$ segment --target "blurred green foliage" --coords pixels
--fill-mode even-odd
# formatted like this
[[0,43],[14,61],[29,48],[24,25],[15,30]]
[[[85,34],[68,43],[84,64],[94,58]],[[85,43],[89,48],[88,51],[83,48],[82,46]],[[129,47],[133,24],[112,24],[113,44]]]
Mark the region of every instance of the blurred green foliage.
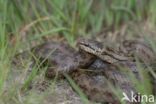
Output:
[[42,19],[46,17],[49,19],[47,20],[38,22],[36,27],[35,25],[33,28],[34,32],[40,36],[40,34],[46,31],[54,30],[58,30],[53,32],[60,32],[58,33],[64,35],[69,42],[73,42],[75,38],[75,37],[83,35],[92,34],[94,34],[100,31],[103,27],[117,28],[123,23],[130,21],[139,22],[148,21],[155,25],[156,19],[155,8],[156,2],[153,0],[99,0],[27,0],[23,1],[19,0],[12,0],[8,2],[8,16],[7,18],[8,22],[12,25],[8,25],[9,30],[14,32],[19,30],[21,25],[28,24],[35,20]]

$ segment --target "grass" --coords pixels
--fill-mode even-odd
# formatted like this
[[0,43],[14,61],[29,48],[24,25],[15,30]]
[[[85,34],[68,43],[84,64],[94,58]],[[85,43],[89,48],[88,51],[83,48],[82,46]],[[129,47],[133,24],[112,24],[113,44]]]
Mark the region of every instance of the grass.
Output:
[[[0,0],[0,95],[1,97],[0,102],[7,104],[12,103],[19,104],[24,103],[26,104],[30,103],[35,104],[35,101],[29,97],[25,98],[26,99],[21,98],[20,92],[19,83],[15,83],[10,87],[13,88],[9,90],[5,96],[6,81],[10,76],[10,72],[12,72],[11,61],[15,53],[28,47],[29,48],[32,42],[39,42],[43,41],[43,38],[47,36],[56,36],[60,35],[64,37],[70,44],[70,45],[74,46],[76,38],[82,36],[90,36],[95,35],[104,29],[110,29],[116,31],[121,28],[122,25],[127,24],[131,22],[136,24],[145,23],[150,28],[155,28],[156,21],[156,17],[155,10],[156,1],[152,0],[141,0],[137,2],[136,0],[114,0],[116,1],[110,0],[60,0],[37,0],[39,1],[33,0],[27,0],[23,1],[19,0]],[[25,86],[27,86],[36,75],[34,71],[24,83],[26,83]],[[153,68],[149,67],[148,68],[153,77],[156,77],[156,73],[151,69]],[[154,41],[148,40],[155,51],[156,49]],[[132,33],[136,32],[138,28],[130,30]],[[151,32],[147,32],[146,36],[149,34],[154,34],[152,29]],[[138,89],[142,89],[142,85],[138,85]],[[147,88],[146,84],[143,90]],[[84,95],[80,93],[80,97]]]
[[0,22],[0,49],[1,47],[0,51],[1,55],[0,53],[0,70],[1,68],[0,72],[1,76],[0,81],[0,93],[2,93],[3,89],[4,85],[3,87],[5,81],[7,77],[7,74],[9,70],[9,65],[7,64],[11,64],[9,62],[9,57],[10,59],[9,54],[7,57],[5,53],[7,50],[8,52],[8,47],[7,43],[8,39],[7,41],[7,35],[3,35],[6,34],[6,18],[7,12],[6,14],[7,8],[7,4],[5,1],[3,7],[4,12],[3,14],[4,18],[3,16],[2,19]]
[[79,95],[81,99],[84,104],[89,104],[89,102],[86,96],[79,87],[80,86],[77,86],[75,82],[72,80],[68,74],[64,74],[64,75],[69,82],[71,86],[72,86],[75,91],[76,89],[76,91]]

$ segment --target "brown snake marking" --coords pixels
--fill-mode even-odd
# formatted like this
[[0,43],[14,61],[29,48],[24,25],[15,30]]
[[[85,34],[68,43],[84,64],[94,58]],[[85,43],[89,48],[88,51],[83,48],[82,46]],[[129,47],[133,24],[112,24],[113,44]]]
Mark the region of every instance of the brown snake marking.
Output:
[[87,39],[89,40],[85,39],[80,39],[82,40],[79,40],[78,44],[80,49],[81,49],[87,52],[95,55],[105,61],[110,63],[111,64],[112,64],[119,61],[126,61],[131,60],[131,57],[128,57],[117,54],[117,52],[114,52],[116,51],[107,47],[105,47],[101,44],[96,41],[91,40]]

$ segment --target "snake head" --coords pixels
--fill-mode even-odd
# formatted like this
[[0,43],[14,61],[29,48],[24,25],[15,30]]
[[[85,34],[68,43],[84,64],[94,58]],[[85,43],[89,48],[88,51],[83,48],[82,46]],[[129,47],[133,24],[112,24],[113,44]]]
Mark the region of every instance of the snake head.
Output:
[[103,49],[103,47],[102,43],[99,42],[91,39],[86,39],[80,38],[79,40],[78,38],[77,45],[79,48],[79,49],[87,52],[96,55],[94,54],[101,53]]

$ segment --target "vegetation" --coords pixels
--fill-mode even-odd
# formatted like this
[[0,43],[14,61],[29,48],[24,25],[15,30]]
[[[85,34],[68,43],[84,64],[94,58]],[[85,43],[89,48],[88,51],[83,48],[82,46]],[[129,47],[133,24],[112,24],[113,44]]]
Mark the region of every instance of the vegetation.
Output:
[[[155,10],[156,0],[0,0],[0,100],[1,104],[11,104],[9,103],[19,104],[23,103],[24,104],[38,104],[43,98],[42,96],[38,97],[32,93],[29,97],[21,98],[20,89],[19,83],[10,82],[13,84],[9,88],[6,94],[6,89],[7,87],[5,82],[10,78],[11,69],[12,69],[11,65],[11,61],[14,55],[18,52],[25,47],[29,47],[33,42],[43,41],[44,38],[48,36],[62,36],[73,46],[74,46],[76,38],[80,36],[86,36],[95,35],[104,29],[110,29],[111,31],[115,31],[122,28],[123,25],[133,23],[136,27],[139,23],[147,26],[149,30],[143,34],[155,34],[154,29],[156,25],[156,15]],[[36,74],[35,70],[28,79],[24,80],[24,87],[26,87],[30,80],[34,80],[33,79]],[[145,88],[141,88],[141,85],[137,87],[143,92],[149,87],[148,80],[146,86],[144,85]],[[155,45],[154,38],[153,41],[149,41],[153,48],[156,50]],[[149,66],[149,70],[156,79],[156,75]],[[25,71],[22,71],[23,75],[24,75]],[[132,30],[133,32],[138,30]],[[85,99],[84,102],[88,102]],[[79,94],[83,96],[83,94]],[[34,99],[31,98],[34,97]]]

